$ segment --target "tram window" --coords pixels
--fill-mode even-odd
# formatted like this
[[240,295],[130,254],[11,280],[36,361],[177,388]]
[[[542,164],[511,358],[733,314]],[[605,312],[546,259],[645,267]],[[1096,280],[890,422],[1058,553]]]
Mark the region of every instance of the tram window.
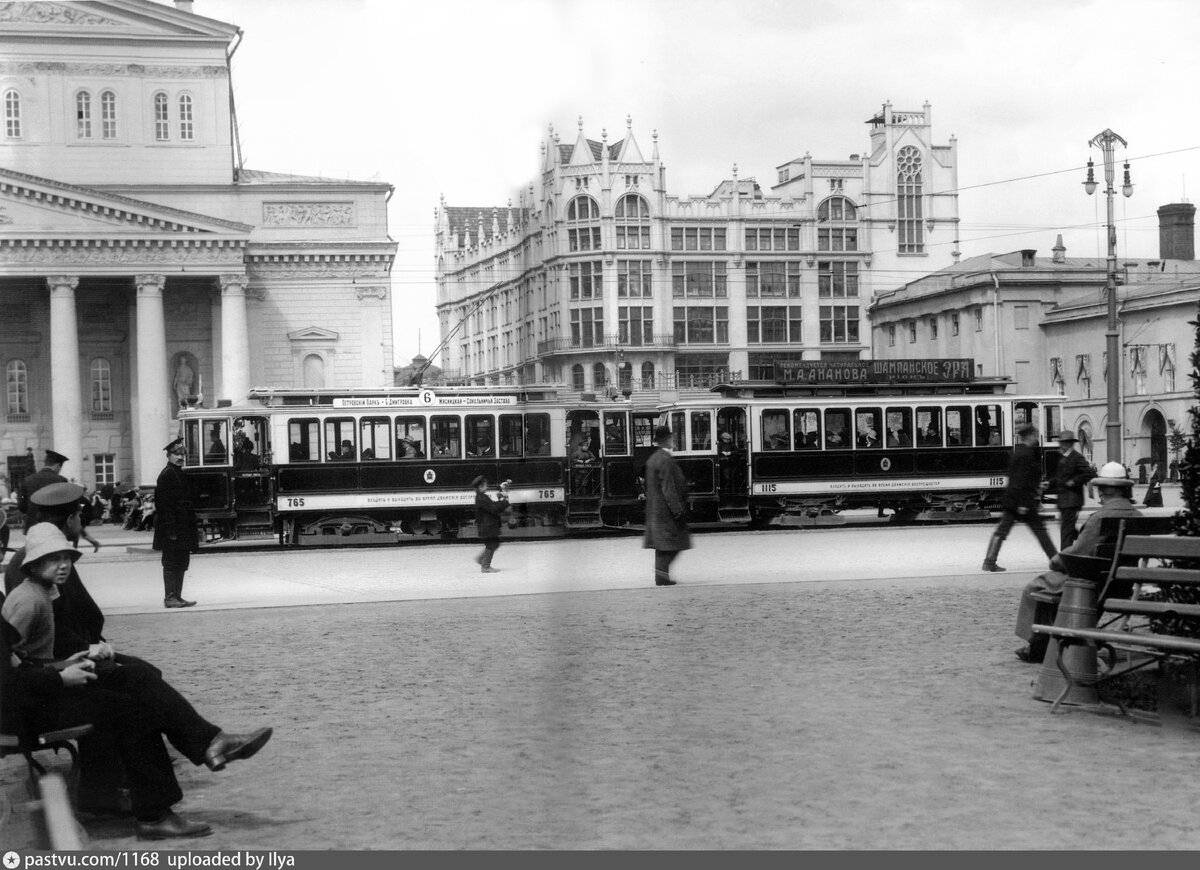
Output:
[[774,450],[789,450],[790,439],[788,411],[780,409],[767,409],[762,412],[761,419],[761,430],[762,446],[763,451]]
[[461,425],[458,416],[433,416],[430,420],[430,433],[433,446],[432,456],[446,458],[458,458],[461,454]]
[[934,406],[925,406],[916,408],[917,442],[919,446],[942,446],[942,408]]
[[1065,428],[1062,421],[1062,407],[1059,405],[1047,405],[1045,408],[1045,425],[1044,430],[1049,436],[1056,435]]
[[712,449],[712,433],[711,412],[706,411],[700,412],[693,411],[690,416],[690,450],[705,451]]
[[652,416],[643,416],[635,415],[633,418],[633,445],[635,448],[642,447],[653,447],[653,431],[656,425],[656,418]]
[[846,408],[837,408],[835,409],[826,409],[824,414],[825,430],[825,443],[826,449],[844,449],[850,447],[849,440],[850,436],[849,432],[850,410]]
[[551,451],[551,439],[550,418],[549,414],[538,413],[536,414],[526,414],[524,418],[526,455],[549,455]]
[[676,412],[671,412],[669,416],[669,425],[672,435],[671,450],[678,451],[684,449],[685,441],[685,436],[686,414],[680,410]]
[[975,430],[975,441],[977,445],[1002,445],[1002,415],[1000,406],[992,404],[976,406],[974,410]]
[[799,450],[810,449],[820,449],[821,442],[820,431],[820,412],[815,409],[797,409],[793,413],[795,440],[794,448]]
[[319,421],[315,419],[292,419],[288,421],[289,443],[289,461],[296,462],[317,462],[320,458]]
[[952,406],[946,408],[946,446],[972,446],[972,436],[970,424],[971,418],[971,409],[966,406]]
[[417,416],[402,416],[395,419],[395,431],[396,453],[398,460],[425,458],[426,445],[425,440],[425,422],[423,417]]
[[743,448],[747,444],[746,427],[746,414],[743,408],[721,408],[717,413],[718,440],[726,433],[731,434],[735,450]]
[[203,465],[224,465],[229,463],[228,454],[227,420],[205,420],[203,426],[205,434],[205,440],[203,456]]
[[626,416],[624,412],[616,413],[604,413],[604,451],[606,455],[628,455],[628,441]]
[[183,431],[184,443],[186,454],[184,463],[188,466],[198,465],[201,451],[201,421],[195,420],[190,420],[185,422]]
[[912,411],[908,408],[892,408],[888,407],[885,413],[886,426],[885,443],[888,448],[909,447],[913,445],[912,432]]
[[523,417],[519,414],[500,414],[499,419],[499,455],[503,457],[521,457],[524,451],[523,424]]
[[268,452],[265,443],[265,421],[261,418],[242,417],[234,419],[232,440],[233,460],[236,471],[251,471],[258,468]]
[[496,453],[495,444],[495,419],[490,415],[468,415],[466,419],[465,432],[467,441],[466,446],[467,455],[475,457],[495,457]]
[[357,457],[355,440],[356,436],[353,418],[327,418],[324,423],[325,443],[328,449],[327,458],[333,461],[355,461]]
[[387,417],[364,417],[359,421],[360,433],[360,443],[362,447],[361,457],[364,461],[375,460],[388,460],[392,459],[391,420]]
[[868,449],[879,448],[882,444],[881,431],[883,430],[881,408],[860,408],[855,410],[855,421],[856,443],[859,448]]

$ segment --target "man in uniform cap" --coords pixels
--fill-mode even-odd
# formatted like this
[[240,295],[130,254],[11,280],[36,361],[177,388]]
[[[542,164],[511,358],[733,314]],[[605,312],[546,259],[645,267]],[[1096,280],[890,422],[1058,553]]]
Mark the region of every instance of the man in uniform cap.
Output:
[[48,448],[45,453],[45,463],[42,469],[26,477],[21,484],[18,506],[24,518],[24,529],[26,533],[38,520],[38,508],[29,501],[30,496],[39,489],[52,483],[67,482],[67,478],[60,474],[63,465],[69,458]]
[[1076,523],[1080,509],[1085,504],[1084,485],[1097,475],[1095,469],[1075,448],[1077,439],[1072,431],[1064,429],[1057,438],[1061,455],[1055,470],[1052,490],[1057,495],[1057,506],[1060,516],[1060,550],[1064,550],[1074,542],[1078,535]]
[[168,457],[166,466],[158,476],[154,495],[155,513],[153,549],[160,551],[164,585],[164,607],[173,609],[193,606],[197,602],[182,599],[182,590],[185,574],[190,564],[190,554],[197,549],[197,525],[190,483],[182,469],[186,456],[183,438],[177,438],[163,448]]

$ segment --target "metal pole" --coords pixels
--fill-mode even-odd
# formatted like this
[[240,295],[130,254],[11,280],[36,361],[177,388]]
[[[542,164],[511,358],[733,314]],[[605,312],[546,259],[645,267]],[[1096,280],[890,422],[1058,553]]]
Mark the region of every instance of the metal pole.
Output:
[[1106,346],[1108,364],[1106,441],[1109,461],[1122,462],[1123,445],[1120,400],[1120,380],[1123,375],[1119,341],[1117,302],[1116,256],[1116,236],[1114,214],[1114,141],[1126,146],[1125,140],[1110,129],[1106,129],[1089,141],[1089,145],[1100,147],[1103,152],[1107,207],[1107,266],[1106,289],[1107,315]]

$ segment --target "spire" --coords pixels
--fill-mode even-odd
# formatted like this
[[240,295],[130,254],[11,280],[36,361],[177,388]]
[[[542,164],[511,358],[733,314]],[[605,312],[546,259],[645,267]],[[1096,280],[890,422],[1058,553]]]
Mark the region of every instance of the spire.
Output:
[[497,208],[493,208],[492,223],[492,228],[491,239],[494,240],[498,240],[500,233],[500,228]]
[[1057,263],[1065,263],[1065,253],[1066,249],[1063,243],[1063,238],[1061,233],[1057,235],[1056,242],[1052,249],[1053,255],[1052,262]]

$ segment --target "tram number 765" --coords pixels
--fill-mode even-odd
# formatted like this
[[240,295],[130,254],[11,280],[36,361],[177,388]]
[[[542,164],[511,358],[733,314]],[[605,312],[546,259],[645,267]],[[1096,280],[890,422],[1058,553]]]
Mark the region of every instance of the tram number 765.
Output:
[[286,500],[288,507],[303,507],[305,503],[305,499],[302,497],[288,497]]

